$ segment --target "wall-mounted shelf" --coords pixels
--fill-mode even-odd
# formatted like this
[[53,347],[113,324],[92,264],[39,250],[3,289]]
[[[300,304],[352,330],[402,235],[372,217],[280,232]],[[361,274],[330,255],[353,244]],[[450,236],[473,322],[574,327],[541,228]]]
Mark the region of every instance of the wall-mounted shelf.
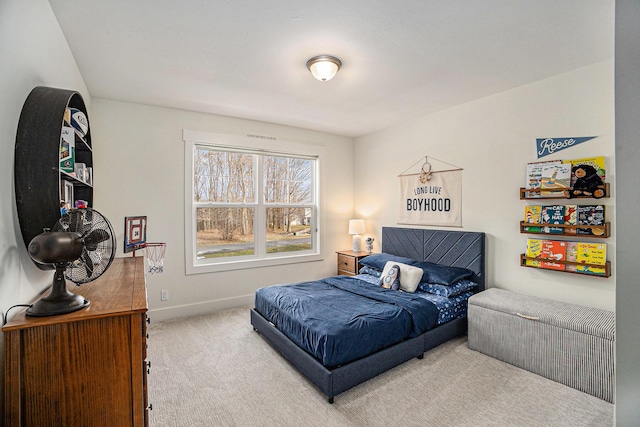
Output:
[[[554,192],[563,191],[556,189],[540,189],[538,188],[534,189],[524,188],[520,187],[520,200],[533,200],[554,199],[558,200],[567,199],[594,199],[593,197],[581,195],[579,196],[570,197],[569,192],[571,189],[569,188],[565,190],[563,196],[547,197],[534,197],[526,195],[529,193]],[[610,188],[609,183],[604,183],[604,187],[605,195],[601,198],[606,198],[610,197]]]
[[[88,118],[85,104],[80,94],[76,91],[41,86],[33,89],[26,99],[21,112],[16,135],[14,167],[16,206],[23,239],[27,248],[34,237],[43,232],[43,228],[52,228],[61,217],[60,201],[65,199],[65,192],[73,193],[73,200],[84,200],[89,208],[93,206],[93,186],[60,169],[62,131],[64,126],[67,130],[70,125],[65,122],[65,109],[70,108],[79,110]],[[74,159],[75,163],[84,163],[87,167],[93,167],[91,133],[90,126],[83,138],[74,131],[73,136],[75,145]],[[46,269],[51,267],[36,263],[39,268]]]
[[[579,274],[583,276],[590,276],[594,277],[607,278],[611,276],[611,265],[610,261],[606,261],[605,265],[589,264],[575,262],[554,260],[537,258],[528,257],[524,254],[520,254],[520,258],[521,266],[526,267],[541,269],[549,271],[559,271],[565,273]],[[588,266],[605,270],[603,275],[589,273],[585,273],[580,271],[562,270],[557,270],[540,266],[528,265],[525,261],[549,262],[579,267],[584,266]]]
[[[583,237],[592,238],[606,238],[610,237],[610,223],[608,222],[603,225],[569,225],[561,224],[539,223],[534,224],[521,221],[520,224],[520,234],[535,234],[555,237],[558,236]],[[544,227],[557,228],[563,228],[563,233],[552,233],[543,231]],[[591,229],[593,234],[576,234],[575,229]],[[526,230],[527,226],[529,228],[539,228],[542,230],[538,231]]]
[[75,176],[63,171],[60,171],[60,178],[64,180],[72,182],[74,186],[94,187],[93,186],[93,185],[87,182],[80,180]]
[[[604,157],[589,159],[581,159],[589,168],[583,166],[584,178],[575,169],[565,170],[567,161],[560,167],[556,165],[539,165],[527,166],[527,183],[531,186],[543,186],[554,182],[558,188],[520,188],[520,199],[532,201],[524,208],[524,221],[519,221],[519,230],[521,234],[531,234],[537,237],[527,239],[527,248],[525,253],[520,255],[520,266],[589,276],[611,277],[611,262],[606,260],[607,243],[586,242],[582,239],[606,239],[611,237],[611,223],[605,221],[605,206],[600,204],[595,205],[592,201],[610,197],[610,184],[603,181],[604,175]],[[587,172],[599,174],[597,179],[586,179]],[[589,190],[589,195],[579,194],[585,190]],[[536,203],[547,199],[553,202]],[[576,188],[566,187],[571,182]],[[591,167],[590,163],[596,163],[598,167]]]

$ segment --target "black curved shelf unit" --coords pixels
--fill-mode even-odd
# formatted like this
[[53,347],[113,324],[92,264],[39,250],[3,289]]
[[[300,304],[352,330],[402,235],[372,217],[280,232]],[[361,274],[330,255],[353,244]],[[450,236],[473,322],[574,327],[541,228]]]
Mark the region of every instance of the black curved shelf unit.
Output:
[[[52,228],[60,217],[60,204],[63,182],[68,181],[74,185],[74,199],[86,200],[89,207],[93,206],[93,187],[60,170],[60,153],[61,135],[66,108],[75,108],[83,112],[89,121],[84,101],[79,93],[75,91],[48,87],[36,87],[29,94],[23,106],[19,121],[16,138],[14,168],[16,205],[22,235],[26,248],[35,236],[43,232],[43,228]],[[83,139],[75,133],[75,161],[93,167],[91,141],[91,126]],[[36,263],[42,269],[48,268]]]

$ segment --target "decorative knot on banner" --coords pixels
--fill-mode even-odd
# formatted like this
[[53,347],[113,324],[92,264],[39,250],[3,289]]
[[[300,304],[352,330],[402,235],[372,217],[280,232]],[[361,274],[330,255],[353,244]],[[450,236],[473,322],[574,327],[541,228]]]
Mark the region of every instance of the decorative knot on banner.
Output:
[[[431,171],[432,167],[431,164],[426,161],[422,166],[419,181],[424,184],[431,179]],[[425,170],[425,165],[427,168],[426,172]]]

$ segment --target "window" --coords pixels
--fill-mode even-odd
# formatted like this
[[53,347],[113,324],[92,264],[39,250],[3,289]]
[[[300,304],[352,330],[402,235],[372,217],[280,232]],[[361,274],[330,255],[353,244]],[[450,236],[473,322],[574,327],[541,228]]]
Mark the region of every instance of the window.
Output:
[[186,216],[187,272],[193,273],[306,261],[319,258],[318,209],[318,174],[319,153],[303,154],[305,146],[296,144],[297,150],[285,151],[291,144],[284,144],[230,136],[185,131],[187,197],[185,210]]

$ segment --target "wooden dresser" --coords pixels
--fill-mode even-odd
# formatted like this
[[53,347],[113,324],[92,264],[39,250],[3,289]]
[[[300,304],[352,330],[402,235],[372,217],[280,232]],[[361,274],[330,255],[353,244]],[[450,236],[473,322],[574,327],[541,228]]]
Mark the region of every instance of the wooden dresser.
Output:
[[90,300],[89,307],[67,314],[40,318],[26,317],[23,311],[3,327],[5,350],[5,427],[20,426],[147,426],[148,422],[146,341],[147,303],[143,257],[115,259],[109,269],[98,279],[78,287],[71,283],[70,290]]

